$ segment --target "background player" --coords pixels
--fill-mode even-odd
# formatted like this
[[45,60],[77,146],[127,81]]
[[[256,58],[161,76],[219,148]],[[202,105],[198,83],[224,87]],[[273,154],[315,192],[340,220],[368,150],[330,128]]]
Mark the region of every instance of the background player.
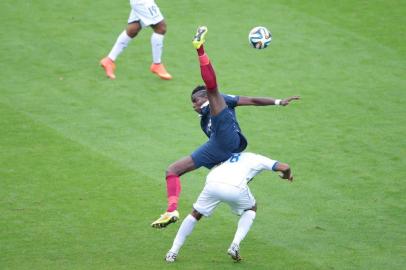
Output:
[[211,170],[206,179],[206,183],[204,188],[197,200],[193,205],[193,211],[183,221],[178,231],[171,248],[164,259],[169,262],[174,262],[188,235],[192,234],[195,224],[204,216],[210,216],[218,205],[222,202],[226,202],[235,213],[240,216],[236,233],[232,242],[227,252],[234,260],[241,261],[240,250],[240,244],[247,234],[251,227],[256,215],[256,202],[247,184],[259,173],[264,170],[270,170],[282,172],[280,177],[289,181],[294,179],[288,164],[279,162],[257,154],[249,153],[245,153],[234,154],[225,162]]
[[166,32],[166,24],[163,16],[159,8],[156,4],[154,0],[130,0],[131,10],[128,20],[127,29],[122,32],[117,39],[116,42],[107,57],[103,58],[100,63],[104,69],[107,77],[114,80],[116,77],[114,73],[115,69],[115,62],[117,58],[128,45],[130,42],[144,27],[151,26],[153,30],[151,37],[152,56],[153,62],[150,68],[150,70],[162,79],[169,80],[173,77],[166,71],[164,66],[161,62],[163,47],[164,36]]
[[234,153],[242,152],[247,147],[247,141],[243,135],[236,119],[234,107],[240,105],[288,105],[290,101],[299,99],[299,96],[290,97],[282,100],[270,98],[244,97],[221,95],[218,90],[215,73],[208,57],[204,50],[203,44],[207,33],[207,27],[203,26],[198,28],[197,32],[193,40],[193,44],[197,50],[199,58],[201,73],[205,86],[199,86],[194,89],[192,93],[192,101],[195,111],[202,115],[201,122],[202,129],[209,138],[207,142],[201,146],[190,155],[180,159],[168,167],[166,171],[167,196],[168,202],[167,211],[151,224],[152,227],[159,228],[165,227],[171,223],[175,222],[180,218],[177,209],[179,197],[181,191],[180,176],[187,172],[191,171],[203,166],[209,169],[218,164],[226,160]]

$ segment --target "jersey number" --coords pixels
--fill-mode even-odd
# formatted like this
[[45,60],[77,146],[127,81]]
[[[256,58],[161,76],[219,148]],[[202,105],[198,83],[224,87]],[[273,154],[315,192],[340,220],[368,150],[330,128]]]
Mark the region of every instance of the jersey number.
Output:
[[239,153],[237,154],[233,154],[230,159],[230,163],[233,163],[238,162],[239,158],[241,154]]
[[151,16],[156,16],[158,12],[157,13],[157,9],[156,6],[152,6],[148,8],[149,12],[150,12]]

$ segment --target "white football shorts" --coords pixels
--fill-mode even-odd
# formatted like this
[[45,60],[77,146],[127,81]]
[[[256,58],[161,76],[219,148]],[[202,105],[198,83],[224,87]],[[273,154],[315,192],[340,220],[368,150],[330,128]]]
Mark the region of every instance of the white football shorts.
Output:
[[131,10],[128,20],[128,23],[133,23],[131,22],[139,21],[142,27],[145,27],[150,25],[154,25],[164,20],[164,18],[159,8],[156,4],[154,0],[130,0]]
[[206,217],[211,215],[217,206],[222,202],[227,203],[235,214],[240,215],[246,210],[250,209],[254,206],[256,202],[254,197],[247,186],[243,188],[238,187],[222,183],[212,182],[208,182],[205,186],[203,190],[200,194],[197,200],[193,205],[194,209]]

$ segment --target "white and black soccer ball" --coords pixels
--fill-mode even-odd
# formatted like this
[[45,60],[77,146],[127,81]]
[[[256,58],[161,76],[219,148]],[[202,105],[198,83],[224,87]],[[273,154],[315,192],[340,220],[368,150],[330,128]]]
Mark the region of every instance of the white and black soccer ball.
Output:
[[272,35],[270,31],[265,27],[261,26],[256,26],[258,27],[255,27],[249,32],[248,39],[251,46],[256,49],[263,49],[268,47],[272,40]]

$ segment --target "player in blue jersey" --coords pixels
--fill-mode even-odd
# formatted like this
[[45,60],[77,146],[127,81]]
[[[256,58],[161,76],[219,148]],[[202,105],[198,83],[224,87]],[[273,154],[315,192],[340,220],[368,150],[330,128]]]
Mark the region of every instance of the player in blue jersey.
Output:
[[180,176],[188,172],[203,166],[209,169],[218,164],[228,159],[234,153],[242,152],[247,146],[247,141],[242,133],[237,121],[234,108],[237,106],[248,105],[260,106],[273,105],[280,105],[284,106],[288,105],[290,101],[299,99],[299,96],[295,96],[284,99],[279,99],[256,97],[250,97],[223,95],[218,91],[215,72],[205,51],[203,45],[207,31],[207,27],[203,26],[198,28],[197,32],[193,40],[193,44],[197,51],[199,58],[201,73],[205,86],[199,86],[194,89],[192,93],[191,98],[194,110],[201,115],[201,125],[202,129],[209,139],[206,143],[201,146],[190,155],[182,158],[169,166],[166,171],[167,196],[168,204],[167,211],[151,224],[152,227],[159,228],[163,228],[179,219],[179,214],[177,208],[179,197],[181,191]]

